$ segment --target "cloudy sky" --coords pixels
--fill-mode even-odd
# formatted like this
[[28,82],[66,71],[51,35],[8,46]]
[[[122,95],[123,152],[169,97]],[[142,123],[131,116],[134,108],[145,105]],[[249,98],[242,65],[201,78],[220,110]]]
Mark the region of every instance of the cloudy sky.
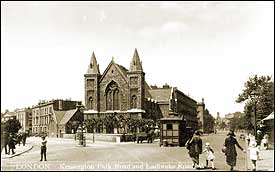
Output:
[[227,113],[243,110],[243,104],[235,104],[235,99],[244,87],[244,83],[254,74],[274,76],[274,2],[268,2],[131,2],[1,2],[1,111],[12,110],[37,104],[39,100],[49,100],[55,98],[70,98],[74,100],[84,100],[84,74],[87,69],[92,52],[94,51],[102,74],[113,57],[115,62],[129,68],[131,59],[136,47],[139,53],[148,84],[161,86],[166,83],[179,89],[199,102],[204,97],[206,106],[214,116],[219,112],[223,115]]

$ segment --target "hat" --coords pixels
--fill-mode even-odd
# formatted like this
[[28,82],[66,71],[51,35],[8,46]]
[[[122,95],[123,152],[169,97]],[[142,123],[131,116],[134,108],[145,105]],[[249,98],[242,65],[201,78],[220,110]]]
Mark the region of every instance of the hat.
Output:
[[235,130],[230,130],[228,134],[227,135],[231,136],[235,136],[234,131]]
[[206,146],[210,146],[210,143],[206,142],[205,145]]

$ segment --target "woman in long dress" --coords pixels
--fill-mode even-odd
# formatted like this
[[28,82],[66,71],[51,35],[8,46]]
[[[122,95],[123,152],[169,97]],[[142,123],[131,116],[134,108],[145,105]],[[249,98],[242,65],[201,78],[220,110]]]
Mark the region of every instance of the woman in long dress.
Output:
[[225,151],[226,159],[226,163],[231,167],[230,170],[233,171],[234,166],[236,166],[237,153],[236,150],[235,145],[245,153],[245,151],[239,144],[235,137],[234,131],[232,130],[228,133],[227,137],[228,136],[225,140],[225,141],[224,145],[226,149]]

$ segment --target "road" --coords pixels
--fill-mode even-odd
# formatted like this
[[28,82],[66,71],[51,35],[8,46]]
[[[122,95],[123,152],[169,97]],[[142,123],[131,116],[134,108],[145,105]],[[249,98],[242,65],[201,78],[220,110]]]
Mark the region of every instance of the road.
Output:
[[[108,170],[112,171],[117,170],[150,170],[154,171],[159,170],[185,171],[196,170],[192,168],[192,162],[185,147],[159,147],[158,142],[151,144],[145,143],[141,144],[131,143],[122,143],[118,144],[114,143],[99,142],[93,143],[88,143],[86,147],[79,147],[77,141],[66,139],[48,139],[47,152],[47,161],[40,162],[40,138],[30,138],[27,140],[33,144],[33,149],[19,156],[8,159],[2,159],[2,170],[16,171],[21,170],[37,171],[42,170],[67,170],[65,171],[74,170]],[[209,142],[212,146],[215,152],[215,165],[218,170],[228,170],[229,168],[225,162],[225,157],[221,150],[225,137],[225,133],[219,133],[217,134],[205,135],[201,137],[204,143]],[[237,150],[238,154],[238,158],[236,170],[246,170],[246,165],[245,154],[239,150]],[[201,155],[200,158],[201,163],[205,164],[205,155]],[[242,141],[238,142],[242,145],[246,144]]]

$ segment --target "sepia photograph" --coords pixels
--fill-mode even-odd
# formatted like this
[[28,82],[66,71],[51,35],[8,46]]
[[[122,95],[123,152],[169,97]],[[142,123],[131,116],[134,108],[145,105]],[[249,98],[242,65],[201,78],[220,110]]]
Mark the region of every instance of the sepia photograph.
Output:
[[274,1],[80,1],[1,1],[1,171],[274,171]]

